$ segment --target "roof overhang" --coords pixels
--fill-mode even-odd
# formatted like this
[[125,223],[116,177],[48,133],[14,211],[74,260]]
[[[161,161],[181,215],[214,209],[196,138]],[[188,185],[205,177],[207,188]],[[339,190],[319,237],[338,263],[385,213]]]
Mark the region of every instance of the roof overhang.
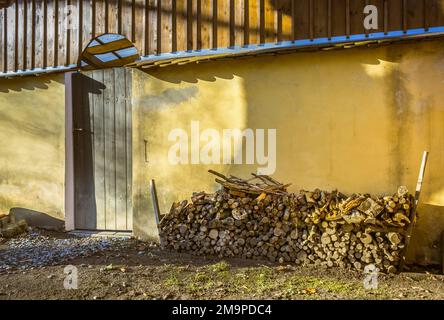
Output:
[[370,46],[403,41],[413,40],[432,39],[444,36],[444,27],[434,27],[427,30],[423,29],[411,29],[404,31],[396,31],[365,34],[360,34],[348,36],[338,36],[330,38],[316,38],[312,40],[306,40],[286,41],[278,43],[273,43],[235,47],[181,52],[164,54],[153,56],[146,56],[131,64],[127,65],[129,67],[138,67],[144,69],[156,67],[163,67],[177,64],[181,65],[189,63],[216,60],[222,60],[242,57],[255,56],[302,51],[331,50],[332,49],[349,48],[361,46]]
[[[440,27],[432,27],[428,29],[411,29],[404,31],[395,31],[344,36],[338,36],[330,38],[317,38],[310,40],[301,40],[236,47],[177,52],[175,53],[167,53],[156,55],[145,56],[132,63],[126,65],[126,67],[140,68],[144,69],[201,62],[207,61],[231,59],[242,57],[256,56],[304,51],[326,50],[364,46],[372,46],[403,41],[419,40],[440,38],[444,36],[444,26]],[[48,74],[48,73],[65,72],[79,70],[79,65],[69,65],[57,67],[41,69],[36,69],[4,73],[0,73],[0,78],[8,78],[24,76]]]

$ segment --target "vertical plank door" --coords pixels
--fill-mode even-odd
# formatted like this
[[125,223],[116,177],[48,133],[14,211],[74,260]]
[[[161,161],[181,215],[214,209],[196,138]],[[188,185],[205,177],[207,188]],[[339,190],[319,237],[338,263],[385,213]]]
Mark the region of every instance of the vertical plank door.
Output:
[[100,70],[83,73],[78,73],[73,76],[73,111],[74,157],[74,190],[75,228],[81,230],[94,230],[127,231],[132,230],[131,186],[132,173],[131,122],[131,107],[130,103],[131,77],[130,71],[123,68]]

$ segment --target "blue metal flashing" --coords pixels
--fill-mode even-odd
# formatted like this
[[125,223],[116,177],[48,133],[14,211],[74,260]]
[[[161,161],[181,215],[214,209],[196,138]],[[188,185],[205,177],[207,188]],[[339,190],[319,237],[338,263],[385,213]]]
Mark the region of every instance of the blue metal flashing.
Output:
[[440,27],[432,27],[427,30],[422,28],[414,29],[410,29],[405,31],[391,31],[386,33],[382,32],[365,34],[359,34],[347,36],[337,36],[330,38],[316,38],[312,40],[308,39],[292,41],[285,41],[277,43],[269,43],[256,45],[238,46],[226,48],[209,49],[194,51],[186,51],[174,53],[165,53],[158,55],[145,56],[128,66],[142,66],[146,64],[160,65],[162,62],[171,63],[171,60],[186,59],[193,61],[199,60],[199,58],[208,59],[229,56],[255,55],[263,53],[278,51],[295,50],[313,47],[331,47],[345,45],[349,44],[353,45],[364,44],[368,42],[380,42],[428,37],[444,36],[444,26]]
[[33,75],[36,76],[53,73],[56,73],[72,71],[79,69],[77,64],[71,64],[67,66],[52,67],[42,68],[38,68],[26,70],[20,70],[16,72],[14,72],[0,73],[0,79],[3,78],[11,78],[16,77],[29,76]]

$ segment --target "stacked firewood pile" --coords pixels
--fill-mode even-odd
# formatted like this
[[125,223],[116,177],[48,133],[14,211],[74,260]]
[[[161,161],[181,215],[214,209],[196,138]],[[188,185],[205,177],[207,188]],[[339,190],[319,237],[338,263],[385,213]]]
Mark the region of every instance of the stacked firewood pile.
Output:
[[355,194],[347,196],[337,191],[329,192],[319,190],[309,191],[302,190],[298,193],[287,193],[287,185],[282,184],[267,176],[254,175],[251,179],[245,180],[232,176],[228,177],[213,171],[209,171],[217,176],[216,180],[223,188],[212,194],[201,192],[192,194],[191,202],[174,203],[169,212],[160,221],[160,234],[163,245],[174,250],[188,251],[200,255],[217,255],[224,257],[266,258],[282,263],[312,264],[321,266],[350,268],[361,270],[367,265],[373,264],[381,271],[396,272],[404,242],[404,235],[409,223],[409,215],[413,202],[413,198],[405,187],[400,187],[396,195],[377,198],[365,194]]

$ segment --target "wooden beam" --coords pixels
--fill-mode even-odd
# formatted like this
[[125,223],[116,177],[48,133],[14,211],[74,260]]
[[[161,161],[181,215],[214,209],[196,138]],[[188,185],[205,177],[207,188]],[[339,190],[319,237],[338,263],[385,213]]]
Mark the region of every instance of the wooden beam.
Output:
[[23,22],[22,20],[23,25],[23,29],[22,48],[23,53],[22,60],[22,70],[26,70],[27,68],[27,49],[28,45],[27,40],[28,33],[27,29],[28,25],[27,21],[28,13],[28,1],[26,0],[22,2],[23,8]]
[[159,239],[161,247],[163,247],[164,246],[162,238],[160,236],[160,212],[158,200],[156,187],[154,178],[153,180],[152,178],[150,181],[150,189],[153,206],[156,224],[158,229],[159,235]]
[[117,40],[112,42],[106,43],[99,45],[91,47],[88,47],[86,50],[87,52],[94,55],[98,54],[102,54],[114,51],[128,48],[133,47],[133,45],[128,39],[124,38],[124,39]]
[[4,46],[3,51],[3,71],[5,74],[8,70],[8,43],[7,45],[8,37],[8,23],[7,12],[7,8],[4,8],[3,11],[4,15],[4,19],[3,38],[3,42]]
[[19,42],[19,2],[20,1],[16,0],[14,9],[15,11],[15,26],[14,45],[14,71],[18,71],[19,67],[18,54],[19,48],[18,44]]
[[236,31],[235,19],[236,17],[235,4],[235,0],[230,0],[229,5],[229,46],[231,47],[235,46],[235,41],[236,35],[235,37]]
[[156,27],[157,35],[157,54],[161,54],[162,52],[162,40],[163,42],[162,35],[162,2],[163,1],[159,0],[157,2],[157,29]]
[[47,0],[43,0],[43,49],[43,54],[42,52],[43,60],[43,68],[46,68],[48,64],[48,47],[47,36],[48,32],[47,28],[48,24],[47,25],[48,17],[48,9]]
[[178,1],[174,0],[172,2],[172,9],[171,7],[172,13],[172,52],[177,52],[177,47],[178,49],[177,42],[177,2]]
[[54,58],[53,56],[54,66],[58,66],[58,38],[59,32],[58,27],[59,13],[59,6],[58,1],[60,0],[54,0],[54,8],[53,6],[54,12],[54,24],[53,43],[53,47],[54,53],[53,51]]
[[332,37],[332,3],[331,1],[333,0],[327,0],[328,2],[327,7],[327,35],[328,39],[331,39]]
[[203,48],[202,39],[202,2],[201,0],[197,0],[194,4],[193,13],[194,11],[194,21],[193,26],[194,30],[193,34],[195,34],[195,39],[194,49],[196,50],[200,50]]
[[406,32],[408,27],[407,20],[407,0],[402,0],[402,29],[405,33]]
[[405,266],[405,260],[413,229],[416,222],[416,212],[419,201],[426,168],[429,153],[428,151],[424,151],[423,155],[420,169],[417,183],[415,193],[413,206],[410,213],[409,220],[410,218],[410,223],[407,229],[404,246],[403,250],[401,254],[399,268],[399,272],[401,272]]
[[250,43],[250,29],[249,31],[250,25],[250,14],[249,9],[250,11],[249,4],[249,0],[244,0],[244,42],[243,40],[244,45],[249,45]]
[[[70,63],[71,45],[71,33],[72,33],[70,28],[64,28],[64,30],[66,34],[66,43],[65,60],[65,64],[67,67]],[[71,0],[67,0],[66,7],[63,9],[65,10],[71,6]],[[64,16],[68,13],[66,12],[65,12],[63,17],[62,18],[63,23],[65,24],[68,17]],[[73,13],[71,12],[70,14],[72,15]],[[65,27],[68,27],[66,24]]]
[[187,50],[193,50],[193,42],[194,44],[193,37],[193,0],[187,0]]
[[213,0],[213,5],[212,28],[212,48],[217,48],[218,46],[218,39],[217,41],[218,35],[218,0]]

